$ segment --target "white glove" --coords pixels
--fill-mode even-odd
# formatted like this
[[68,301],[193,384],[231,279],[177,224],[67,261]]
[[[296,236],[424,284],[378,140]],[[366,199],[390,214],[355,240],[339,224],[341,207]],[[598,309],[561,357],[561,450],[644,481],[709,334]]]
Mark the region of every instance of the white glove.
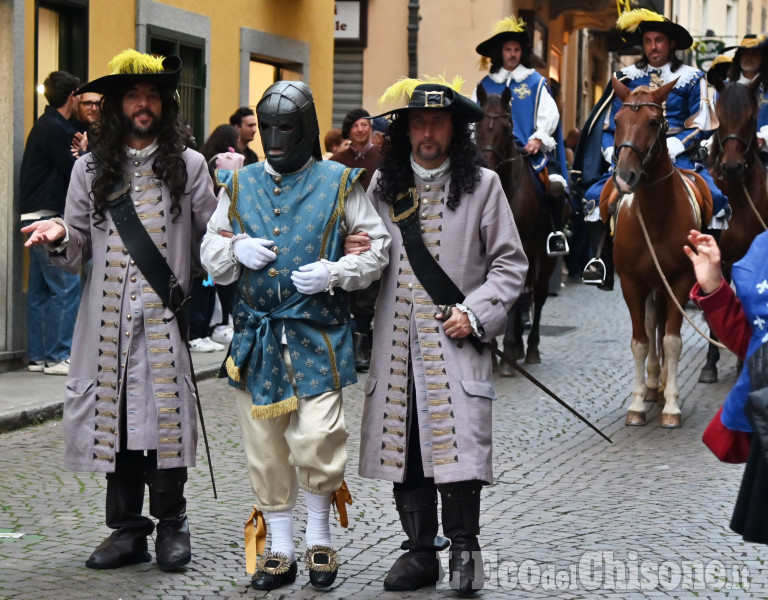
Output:
[[613,164],[614,145],[609,147],[602,150],[602,154],[604,159],[609,165]]
[[668,153],[673,162],[675,161],[676,157],[680,154],[686,150],[683,144],[678,138],[674,137],[668,137],[667,140]]
[[239,153],[233,152],[224,152],[216,155],[215,165],[217,169],[240,170],[243,166],[245,157]]
[[247,268],[254,270],[258,270],[262,268],[272,261],[276,259],[276,254],[269,249],[275,245],[273,241],[260,238],[243,238],[233,241],[233,252],[236,259]]
[[298,271],[291,272],[291,278],[298,291],[303,294],[310,295],[319,293],[325,291],[328,285],[330,276],[330,272],[326,265],[321,262],[315,262],[299,267]]

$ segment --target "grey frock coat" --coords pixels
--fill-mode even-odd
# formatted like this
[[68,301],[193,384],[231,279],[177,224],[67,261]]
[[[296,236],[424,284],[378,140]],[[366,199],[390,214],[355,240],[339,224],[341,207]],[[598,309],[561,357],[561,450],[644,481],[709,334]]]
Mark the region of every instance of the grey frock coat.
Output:
[[[77,471],[114,472],[114,456],[121,443],[118,416],[123,410],[127,440],[123,447],[134,450],[157,450],[159,468],[194,466],[197,437],[196,403],[188,354],[172,315],[137,268],[116,230],[108,210],[105,222],[96,225],[91,213],[92,201],[89,195],[95,174],[87,169],[93,155],[88,154],[78,160],[73,169],[64,216],[69,237],[64,254],[52,257],[55,263],[76,273],[82,264],[93,258],[92,270],[85,286],[75,327],[64,409],[65,467]],[[188,179],[179,217],[172,214],[170,192],[154,178],[152,167],[154,156],[124,160],[124,172],[130,177],[131,197],[139,217],[184,290],[189,290],[192,244],[199,245],[208,221],[217,203],[204,157],[189,148],[182,153],[187,166]]]
[[[441,322],[434,317],[439,310],[415,277],[402,244],[402,235],[388,213],[390,206],[376,199],[374,192],[380,173],[375,174],[368,193],[392,237],[389,265],[383,276],[374,321],[373,350],[365,391],[359,472],[362,476],[400,482],[405,478],[408,423],[407,390],[409,364],[413,372],[424,475],[442,483],[475,479],[492,482],[492,402],[496,397],[491,377],[491,353],[487,348],[480,355],[467,340],[460,346],[445,334]],[[482,332],[481,341],[488,342],[505,330],[507,313],[523,287],[528,265],[514,220],[496,173],[482,168],[482,176],[473,195],[463,195],[459,207],[453,212],[445,203],[450,182],[450,172],[431,183],[415,178],[420,201],[419,214],[423,240],[443,269],[466,296],[464,303],[475,315]]]

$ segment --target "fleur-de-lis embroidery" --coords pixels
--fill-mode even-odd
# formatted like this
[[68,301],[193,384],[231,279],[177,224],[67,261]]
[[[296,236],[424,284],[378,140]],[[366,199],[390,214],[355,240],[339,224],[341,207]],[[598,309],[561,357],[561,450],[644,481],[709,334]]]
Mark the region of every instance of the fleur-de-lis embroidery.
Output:
[[518,98],[523,99],[531,95],[531,91],[529,87],[528,87],[526,83],[522,83],[513,87],[513,91]]
[[756,285],[757,293],[762,294],[767,291],[768,291],[768,281],[764,279],[764,280]]
[[753,324],[754,326],[760,330],[763,330],[765,326],[765,320],[758,316],[754,319]]

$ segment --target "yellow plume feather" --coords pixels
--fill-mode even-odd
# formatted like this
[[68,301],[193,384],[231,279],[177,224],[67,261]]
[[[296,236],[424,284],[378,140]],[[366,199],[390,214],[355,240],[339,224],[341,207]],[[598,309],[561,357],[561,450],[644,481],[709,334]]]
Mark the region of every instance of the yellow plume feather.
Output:
[[452,81],[448,82],[444,75],[432,76],[422,75],[422,79],[408,78],[403,77],[386,89],[378,101],[378,105],[380,108],[389,103],[393,103],[397,102],[401,99],[410,99],[416,87],[423,84],[437,84],[449,87],[459,94],[465,82],[464,78],[459,75],[455,76]]
[[493,36],[500,33],[511,32],[521,33],[526,31],[526,21],[522,18],[515,19],[512,15],[499,21],[494,25]]
[[490,69],[491,62],[489,58],[484,56],[481,56],[480,60],[478,62],[478,69],[481,71],[485,71]]
[[639,9],[635,9],[622,13],[617,20],[616,24],[619,29],[631,32],[635,32],[641,23],[650,21],[659,22],[664,22],[665,18],[661,15],[651,10],[641,8]]
[[159,73],[163,72],[163,63],[164,57],[155,57],[148,54],[141,53],[132,49],[126,49],[111,60],[108,66],[112,74],[136,74]]

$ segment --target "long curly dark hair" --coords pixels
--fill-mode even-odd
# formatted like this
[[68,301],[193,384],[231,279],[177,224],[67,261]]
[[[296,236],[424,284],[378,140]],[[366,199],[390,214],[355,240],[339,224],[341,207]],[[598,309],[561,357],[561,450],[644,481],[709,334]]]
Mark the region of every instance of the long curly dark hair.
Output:
[[[763,90],[768,90],[768,51],[762,49],[761,54],[761,61],[758,76],[760,80],[760,84]],[[742,70],[740,65],[741,49],[738,49],[735,54],[728,71],[728,78],[730,82],[737,82],[742,74]]]
[[[122,101],[127,88],[104,94],[102,99],[100,121],[95,124],[92,160],[87,165],[89,172],[96,172],[91,193],[94,207],[94,221],[97,226],[104,222],[107,208],[107,197],[113,190],[115,184],[123,180],[124,143],[126,131],[126,126],[122,108]],[[182,213],[181,200],[184,195],[187,182],[187,169],[182,154],[186,146],[187,134],[183,124],[179,118],[179,104],[173,89],[159,88],[162,104],[162,111],[157,139],[159,146],[153,166],[155,178],[167,186],[172,200],[171,211],[175,221]]]
[[[385,137],[383,148],[383,158],[378,168],[381,173],[374,192],[377,198],[388,204],[393,204],[397,197],[415,184],[414,175],[410,161],[412,147],[408,136],[409,118],[407,112],[394,118]],[[462,120],[452,115],[453,134],[448,153],[451,163],[451,181],[448,195],[447,206],[454,211],[461,203],[461,193],[473,193],[481,177],[480,167],[485,165],[485,161],[472,140],[469,125]]]

